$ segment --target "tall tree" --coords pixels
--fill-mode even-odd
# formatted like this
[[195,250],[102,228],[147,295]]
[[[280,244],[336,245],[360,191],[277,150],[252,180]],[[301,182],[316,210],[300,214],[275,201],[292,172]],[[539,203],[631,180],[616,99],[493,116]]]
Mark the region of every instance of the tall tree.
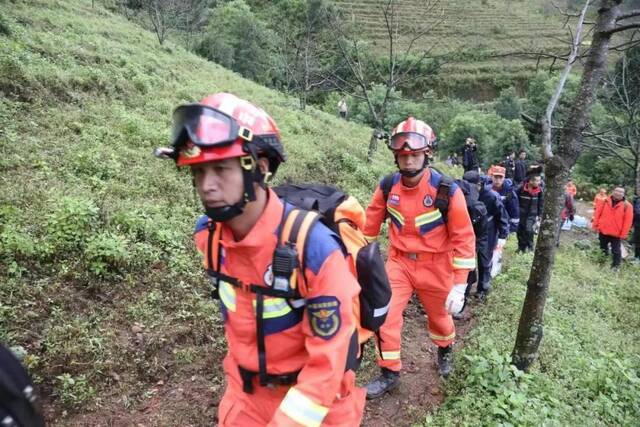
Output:
[[[424,0],[418,9],[412,9],[410,16],[400,10],[401,2],[397,0],[374,0],[370,6],[380,13],[385,34],[381,51],[385,51],[384,60],[365,42],[359,37],[363,30],[347,17],[336,14],[332,24],[336,39],[338,51],[342,59],[344,73],[332,73],[332,82],[340,90],[362,101],[366,104],[372,118],[374,130],[370,140],[367,159],[370,161],[377,148],[377,143],[384,131],[384,127],[389,104],[392,100],[392,95],[400,84],[414,77],[414,71],[420,68],[429,60],[433,45],[426,48],[419,42],[443,21],[443,14],[437,15],[439,0]],[[381,102],[374,102],[371,96],[372,89],[376,84],[385,86],[385,92]]]
[[535,249],[533,262],[527,285],[527,291],[519,323],[517,336],[512,356],[512,363],[520,369],[527,369],[537,359],[539,346],[543,336],[543,316],[551,275],[554,265],[556,247],[555,243],[556,233],[560,225],[559,215],[564,193],[564,186],[567,181],[571,167],[575,164],[583,149],[583,134],[588,126],[589,113],[606,66],[613,35],[626,30],[640,28],[640,23],[633,20],[640,15],[640,9],[623,13],[622,0],[600,0],[597,9],[597,17],[593,29],[593,36],[587,53],[582,75],[579,93],[574,100],[566,123],[560,128],[557,143],[553,144],[553,113],[562,92],[564,84],[573,64],[580,56],[584,17],[591,1],[586,0],[583,5],[571,46],[571,51],[557,88],[548,105],[545,116],[538,124],[543,137],[543,153],[547,186],[541,225]]

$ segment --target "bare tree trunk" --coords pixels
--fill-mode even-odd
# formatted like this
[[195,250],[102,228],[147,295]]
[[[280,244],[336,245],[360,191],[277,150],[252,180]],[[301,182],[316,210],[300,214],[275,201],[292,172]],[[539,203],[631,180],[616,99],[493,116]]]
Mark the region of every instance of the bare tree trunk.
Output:
[[527,291],[520,320],[514,349],[512,355],[512,363],[520,369],[525,370],[537,359],[539,346],[543,336],[543,315],[550,281],[555,259],[555,237],[559,224],[559,216],[565,185],[570,169],[576,162],[582,150],[582,132],[586,127],[590,109],[593,103],[594,95],[606,65],[611,37],[616,27],[616,19],[621,13],[621,0],[602,0],[599,5],[597,20],[590,51],[583,72],[579,94],[575,97],[569,117],[561,133],[555,154],[545,151],[545,173],[547,185],[545,190],[547,195],[543,210],[541,226],[536,245],[532,267],[527,284]]
[[[635,184],[634,193],[636,196],[640,196],[640,153],[636,152],[636,155],[634,156],[635,164],[635,172],[634,177],[635,179],[634,184]],[[640,142],[637,147],[640,148]]]

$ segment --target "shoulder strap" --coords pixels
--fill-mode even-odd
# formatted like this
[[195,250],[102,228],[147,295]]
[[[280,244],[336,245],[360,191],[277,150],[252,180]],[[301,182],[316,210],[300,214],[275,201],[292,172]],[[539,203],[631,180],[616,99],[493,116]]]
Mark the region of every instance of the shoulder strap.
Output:
[[445,221],[447,220],[447,217],[449,205],[449,195],[453,184],[453,180],[450,176],[443,175],[437,189],[435,205],[440,211]]
[[391,174],[386,175],[383,179],[380,184],[384,200],[386,202],[388,198],[390,192],[393,185],[393,180],[395,173],[391,173]]
[[[307,242],[307,238],[316,223],[321,218],[318,213],[301,209],[292,209],[283,222],[280,237],[280,243],[287,243],[294,244],[298,255],[300,269],[300,277],[304,280],[306,268],[305,251]],[[296,280],[294,277],[292,280]]]

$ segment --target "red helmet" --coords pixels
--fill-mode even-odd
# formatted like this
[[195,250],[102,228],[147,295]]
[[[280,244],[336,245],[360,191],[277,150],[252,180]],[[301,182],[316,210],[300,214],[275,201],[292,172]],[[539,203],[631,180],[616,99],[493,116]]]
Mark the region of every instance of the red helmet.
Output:
[[400,123],[393,129],[389,143],[389,148],[394,151],[405,151],[420,152],[433,149],[436,136],[431,127],[424,122],[413,117],[409,117]]
[[500,176],[504,177],[506,174],[506,168],[498,165],[492,165],[488,171],[488,175],[493,176]]
[[278,165],[286,159],[280,136],[280,132],[275,122],[264,110],[232,94],[222,92],[205,97],[200,103],[179,106],[173,113],[172,147],[177,151],[176,161],[178,166],[183,166],[237,157],[265,155],[269,158],[271,171],[274,172]]

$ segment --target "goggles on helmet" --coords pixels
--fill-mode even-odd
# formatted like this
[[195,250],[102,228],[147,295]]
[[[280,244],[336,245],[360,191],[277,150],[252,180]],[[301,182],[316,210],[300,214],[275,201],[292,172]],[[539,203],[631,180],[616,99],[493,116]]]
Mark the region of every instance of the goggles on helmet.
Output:
[[181,146],[189,139],[193,144],[201,147],[222,146],[229,145],[239,138],[249,141],[253,138],[251,130],[240,126],[234,118],[214,108],[199,104],[189,104],[177,107],[174,111],[173,116],[173,124],[171,140],[172,146],[177,148]]
[[429,142],[425,136],[418,133],[410,132],[404,132],[393,135],[389,142],[389,148],[394,151],[401,150],[406,146],[412,151],[423,150],[431,147],[431,142]]

